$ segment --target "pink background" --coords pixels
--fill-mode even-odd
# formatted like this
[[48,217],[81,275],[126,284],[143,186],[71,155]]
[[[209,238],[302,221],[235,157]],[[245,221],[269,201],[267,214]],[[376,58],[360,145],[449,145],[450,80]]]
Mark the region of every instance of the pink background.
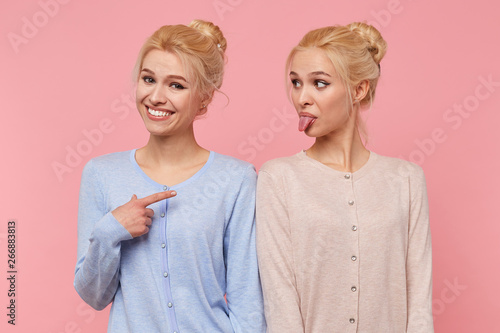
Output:
[[[374,107],[369,113],[370,149],[380,154],[411,159],[423,167],[427,177],[434,251],[434,311],[436,332],[500,332],[500,227],[498,215],[500,188],[498,147],[500,118],[499,5],[491,1],[480,0],[464,2],[448,1],[377,0],[360,2],[287,0],[283,1],[215,0],[203,1],[113,0],[109,1],[25,0],[4,2],[0,7],[1,62],[0,108],[3,113],[0,129],[2,152],[0,182],[0,332],[105,332],[109,308],[101,312],[94,311],[79,298],[72,285],[76,257],[78,192],[81,172],[86,161],[95,156],[139,147],[145,144],[148,136],[134,106],[131,73],[138,50],[147,36],[163,24],[189,23],[194,18],[209,19],[220,26],[228,40],[228,63],[223,89],[230,101],[220,95],[210,108],[208,116],[197,122],[197,139],[206,148],[253,162],[258,169],[267,159],[294,154],[312,142],[296,130],[297,121],[284,89],[284,63],[289,51],[308,30],[321,26],[367,20],[379,27],[390,47],[382,63],[382,75]],[[17,219],[17,326],[7,325],[7,223],[9,219]],[[65,172],[57,174],[53,165],[65,166]],[[68,149],[77,153],[67,161]],[[85,136],[93,134],[93,143]]]

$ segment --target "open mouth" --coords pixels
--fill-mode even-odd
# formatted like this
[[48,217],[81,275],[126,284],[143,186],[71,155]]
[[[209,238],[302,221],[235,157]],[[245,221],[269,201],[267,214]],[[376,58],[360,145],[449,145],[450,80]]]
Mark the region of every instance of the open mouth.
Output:
[[149,114],[150,115],[156,117],[167,117],[173,114],[175,112],[167,111],[161,111],[152,109],[149,107],[148,106],[147,110]]
[[298,130],[300,131],[304,131],[316,121],[317,117],[314,116],[310,114],[305,113],[301,113],[299,116],[299,121]]

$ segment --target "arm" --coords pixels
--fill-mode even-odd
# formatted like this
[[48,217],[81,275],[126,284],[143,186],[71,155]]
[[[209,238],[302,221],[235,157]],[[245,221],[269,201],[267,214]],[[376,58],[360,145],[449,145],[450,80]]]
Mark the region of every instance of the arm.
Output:
[[283,186],[275,180],[273,176],[264,171],[259,171],[257,194],[257,249],[264,297],[265,311],[269,333],[294,332],[304,332],[304,328],[300,308],[300,299],[297,291],[292,252],[292,246],[290,234],[290,228]]
[[410,183],[411,199],[409,229],[407,264],[407,300],[408,314],[407,333],[430,333],[434,332],[433,326],[432,307],[432,254],[428,204],[425,177],[422,169],[418,167],[417,171],[410,176]]
[[256,176],[254,168],[250,166],[245,173],[245,177],[242,183],[226,228],[224,239],[224,255],[226,267],[226,295],[230,319],[235,333],[246,332],[265,332],[266,327],[263,310],[262,290],[260,285],[255,242],[255,198]]
[[78,220],[78,258],[75,271],[74,287],[84,301],[97,310],[103,310],[113,299],[119,284],[120,250],[122,240],[132,239],[131,235],[114,217],[112,213],[106,211],[104,199],[101,189],[101,184],[91,161],[85,166],[82,175],[79,203]]

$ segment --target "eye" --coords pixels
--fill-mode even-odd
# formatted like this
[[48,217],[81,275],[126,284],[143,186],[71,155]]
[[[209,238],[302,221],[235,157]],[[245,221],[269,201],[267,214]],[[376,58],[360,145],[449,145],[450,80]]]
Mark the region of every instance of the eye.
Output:
[[148,76],[143,76],[142,79],[144,82],[152,84],[153,83],[155,83],[154,79]]
[[330,85],[330,83],[320,80],[316,80],[315,82],[315,86],[318,88],[323,88],[329,85]]
[[169,85],[175,89],[177,89],[181,90],[186,88],[182,85],[178,83],[174,83],[176,82],[172,83]]
[[292,86],[296,88],[301,86],[301,85],[300,81],[296,79],[292,79],[291,82],[292,82]]

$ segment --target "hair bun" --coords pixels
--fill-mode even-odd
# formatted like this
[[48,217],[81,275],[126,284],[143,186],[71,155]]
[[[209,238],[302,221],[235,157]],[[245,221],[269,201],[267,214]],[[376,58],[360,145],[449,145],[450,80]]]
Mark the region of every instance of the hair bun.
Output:
[[368,51],[369,51],[375,63],[380,64],[380,62],[384,56],[387,50],[387,43],[383,38],[380,32],[374,27],[365,23],[359,22],[354,22],[347,26],[350,30],[356,33],[364,39],[367,44]]
[[225,52],[227,46],[227,42],[222,32],[219,27],[212,23],[204,20],[194,19],[188,26],[195,29],[199,31],[213,40],[216,45],[223,51]]

